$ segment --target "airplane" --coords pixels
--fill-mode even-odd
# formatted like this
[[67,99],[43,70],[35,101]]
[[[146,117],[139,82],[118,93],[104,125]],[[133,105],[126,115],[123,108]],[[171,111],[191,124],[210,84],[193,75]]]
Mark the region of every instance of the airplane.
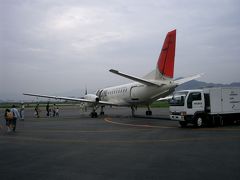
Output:
[[147,107],[146,115],[148,116],[152,115],[152,110],[151,112],[150,106],[153,102],[161,98],[167,97],[169,95],[174,92],[175,88],[181,84],[192,80],[200,77],[202,75],[200,74],[183,78],[177,80],[173,80],[174,72],[175,51],[176,43],[176,29],[175,29],[167,33],[166,37],[161,50],[160,55],[157,62],[156,68],[145,76],[141,78],[118,71],[119,70],[112,69],[108,70],[112,73],[134,81],[134,82],[117,86],[110,87],[97,90],[95,94],[87,94],[82,98],[76,98],[57,96],[53,96],[37,94],[27,93],[23,93],[23,95],[64,100],[75,101],[83,103],[87,106],[92,108],[92,112],[90,114],[92,118],[96,118],[98,115],[96,111],[100,106],[101,108],[100,115],[104,115],[103,107],[108,106],[124,106],[131,107],[133,117],[138,105],[143,105]]

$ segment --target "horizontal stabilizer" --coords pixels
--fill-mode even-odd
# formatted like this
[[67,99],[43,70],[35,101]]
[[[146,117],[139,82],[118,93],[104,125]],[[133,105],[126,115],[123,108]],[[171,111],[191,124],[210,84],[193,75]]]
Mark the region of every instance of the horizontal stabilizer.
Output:
[[172,99],[174,97],[171,95],[168,96],[163,98],[160,98],[156,101],[166,101]]
[[185,78],[177,79],[179,80],[174,80],[174,82],[178,85],[180,85],[187,82],[198,78],[202,76],[203,75],[205,74],[202,73],[200,74],[196,74],[198,75],[190,76]]
[[148,86],[162,86],[158,84],[147,80],[145,79],[140,78],[130,75],[117,71],[119,70],[110,69],[109,71],[120,76],[124,77],[128,79],[130,79],[134,81],[138,82],[142,84],[144,84]]

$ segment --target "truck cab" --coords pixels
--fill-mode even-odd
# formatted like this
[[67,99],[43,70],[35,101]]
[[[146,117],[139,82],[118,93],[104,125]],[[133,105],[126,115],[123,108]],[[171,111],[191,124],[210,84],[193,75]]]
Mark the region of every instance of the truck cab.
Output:
[[185,91],[181,91],[174,93],[172,98],[170,101],[170,119],[179,121],[179,122],[181,126],[185,126],[189,123],[192,123],[198,126],[202,126],[203,122],[203,118],[202,116],[206,109],[205,106],[205,101],[206,97],[204,97],[204,95],[203,90],[183,90]]

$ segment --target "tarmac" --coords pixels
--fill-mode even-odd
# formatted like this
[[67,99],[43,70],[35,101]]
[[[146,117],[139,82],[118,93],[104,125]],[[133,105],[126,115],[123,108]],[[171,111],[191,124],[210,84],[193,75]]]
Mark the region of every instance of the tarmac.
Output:
[[[88,112],[81,112],[78,106],[60,108],[60,116],[48,118],[43,107],[39,118],[32,117],[34,114],[33,109],[25,109],[25,121],[17,121],[17,127],[16,132],[7,132],[3,120],[0,122],[2,126],[0,130],[0,180],[17,179],[48,179],[55,180],[68,179],[95,180],[99,179],[110,180],[127,180],[188,179],[195,180],[202,179],[206,180],[211,179],[240,180],[240,125],[235,125],[210,128],[195,128],[192,126],[185,128],[181,128],[176,121],[170,121],[168,118],[168,109],[153,108],[153,117],[148,117],[144,115],[146,109],[140,108],[137,111],[137,117],[131,117],[131,112],[130,108],[105,108],[105,115],[97,118],[91,118]],[[0,117],[3,119],[3,110],[1,110]]]

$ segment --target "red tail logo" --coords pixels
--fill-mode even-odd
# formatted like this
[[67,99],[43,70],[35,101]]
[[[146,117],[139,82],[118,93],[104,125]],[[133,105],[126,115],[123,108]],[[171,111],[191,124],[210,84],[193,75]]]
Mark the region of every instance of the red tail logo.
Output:
[[176,43],[176,30],[175,30],[168,32],[168,33],[166,37],[160,54],[157,65],[159,70],[161,73],[161,74],[170,78],[173,78],[174,68],[175,49]]

